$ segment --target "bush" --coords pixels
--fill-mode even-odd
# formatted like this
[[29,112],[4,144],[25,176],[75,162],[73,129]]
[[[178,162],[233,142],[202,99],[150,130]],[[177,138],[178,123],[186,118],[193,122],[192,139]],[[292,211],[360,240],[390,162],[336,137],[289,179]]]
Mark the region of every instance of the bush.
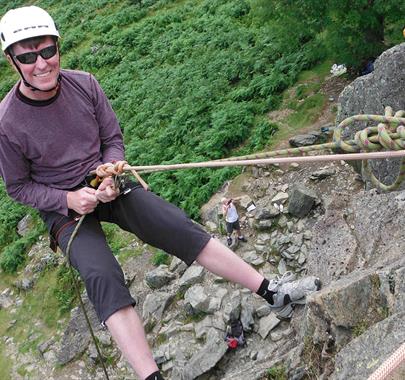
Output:
[[151,260],[153,265],[155,266],[164,265],[162,264],[167,265],[170,263],[171,257],[166,253],[160,250],[156,251],[158,252],[155,252]]
[[15,273],[21,265],[25,262],[27,250],[35,243],[38,238],[40,234],[38,231],[35,231],[18,240],[16,240],[11,243],[4,249],[0,258],[0,266],[3,271],[7,273]]
[[[73,308],[77,294],[75,288],[72,277],[72,274],[68,266],[69,265],[61,265],[57,273],[57,278],[56,287],[54,290],[54,295],[57,300],[59,308],[59,312],[63,314],[69,312]],[[74,276],[76,276],[78,282],[81,289],[81,291],[83,287],[83,283],[80,281],[79,276],[77,271],[73,270]]]

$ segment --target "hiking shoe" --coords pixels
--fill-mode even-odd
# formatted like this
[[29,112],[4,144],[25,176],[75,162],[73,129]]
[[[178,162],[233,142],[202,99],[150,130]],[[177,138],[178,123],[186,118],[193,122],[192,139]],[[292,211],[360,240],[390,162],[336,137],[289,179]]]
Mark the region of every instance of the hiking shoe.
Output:
[[238,240],[243,242],[247,242],[247,239],[243,236],[239,237],[238,236]]
[[227,245],[230,246],[231,246],[232,242],[232,238],[230,237],[228,237],[227,240]]
[[291,318],[292,311],[295,305],[300,304],[305,304],[307,295],[317,291],[321,288],[321,281],[316,276],[308,276],[295,281],[291,280],[293,277],[293,273],[287,271],[281,278],[271,281],[269,285],[269,291],[276,292],[273,296],[273,302],[270,306],[280,319],[286,319]]

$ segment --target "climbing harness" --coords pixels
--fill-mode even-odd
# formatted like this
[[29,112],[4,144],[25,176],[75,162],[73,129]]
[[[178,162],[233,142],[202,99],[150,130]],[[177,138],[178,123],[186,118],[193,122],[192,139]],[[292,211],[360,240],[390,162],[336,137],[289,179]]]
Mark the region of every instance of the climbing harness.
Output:
[[[89,173],[95,176],[93,184],[95,188],[101,182],[103,177],[114,176],[115,185],[119,186],[119,177],[125,172],[130,172],[142,186],[145,190],[149,190],[147,183],[140,177],[140,173],[196,168],[209,168],[233,166],[249,166],[253,165],[301,162],[315,162],[345,160],[343,161],[361,160],[364,172],[368,174],[372,183],[382,191],[388,191],[397,189],[405,178],[405,111],[401,110],[393,114],[392,107],[385,107],[385,116],[377,115],[357,115],[344,119],[334,130],[332,142],[323,144],[260,153],[205,162],[162,165],[136,166],[130,166],[125,161],[121,161],[117,164],[106,164]],[[389,185],[384,184],[373,175],[368,159],[400,158],[401,160],[399,172],[394,182]],[[66,253],[67,259],[78,297],[107,380],[109,379],[104,362],[80,294],[80,289],[72,268],[69,257],[71,245],[85,217],[83,214],[79,220],[69,240]],[[343,129],[357,121],[368,122],[378,122],[377,126],[369,127],[357,132],[352,140],[346,141],[342,140]],[[237,337],[230,331],[225,338],[230,348],[235,348],[246,343],[242,332]],[[348,152],[343,154],[308,156],[302,156],[313,151],[321,151],[327,149]],[[271,158],[278,156],[290,156],[298,154],[302,157],[285,157]],[[403,344],[402,348],[400,362],[405,360],[403,353]],[[382,377],[371,377],[370,379],[382,379]],[[380,151],[387,148],[389,151]]]

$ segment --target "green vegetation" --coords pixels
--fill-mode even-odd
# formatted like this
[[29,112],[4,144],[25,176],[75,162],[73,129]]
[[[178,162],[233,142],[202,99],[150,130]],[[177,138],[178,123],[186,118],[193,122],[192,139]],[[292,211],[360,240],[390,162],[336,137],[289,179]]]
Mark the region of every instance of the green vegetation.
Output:
[[159,250],[157,250],[153,255],[151,259],[152,263],[154,266],[158,266],[163,264],[167,265],[170,263],[171,259],[171,258],[168,254],[163,251]]
[[266,379],[271,380],[287,380],[287,376],[286,371],[283,365],[279,364],[277,365],[276,365],[267,370],[267,375]]
[[123,231],[116,225],[108,223],[102,223],[102,227],[106,237],[108,243],[113,253],[121,258],[122,250],[123,248],[127,247],[133,238],[133,235],[128,233],[123,233]]
[[[63,265],[58,268],[56,275],[57,279],[55,288],[53,290],[53,294],[57,302],[57,307],[61,314],[68,312],[71,310],[77,300],[76,301],[77,294],[73,282],[72,275],[71,271],[67,265]],[[77,271],[73,270],[73,274],[77,279],[79,284],[83,289],[83,284],[80,280]]]
[[353,337],[357,337],[361,335],[369,328],[370,322],[365,320],[360,320],[352,329],[352,333]]
[[[66,314],[60,310],[58,298],[55,295],[55,291],[60,285],[58,282],[58,269],[54,268],[49,268],[40,278],[32,289],[20,295],[24,297],[24,302],[18,309],[18,313],[11,313],[9,309],[0,309],[0,335],[3,337],[11,337],[21,353],[28,352],[36,352],[38,343],[43,342],[54,336],[54,332],[61,321]],[[3,339],[0,343],[0,378],[6,380],[11,378],[10,372],[12,361],[5,356],[6,348],[6,344]],[[2,276],[1,286],[8,285],[13,280],[8,276]]]

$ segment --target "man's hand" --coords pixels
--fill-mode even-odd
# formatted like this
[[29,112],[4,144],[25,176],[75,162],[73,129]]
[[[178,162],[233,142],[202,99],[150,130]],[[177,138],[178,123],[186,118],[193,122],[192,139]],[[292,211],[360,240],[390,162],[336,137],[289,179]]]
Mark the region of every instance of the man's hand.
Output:
[[112,177],[107,177],[103,179],[95,193],[97,199],[103,203],[105,203],[113,201],[119,194],[119,189],[116,189]]
[[84,187],[76,191],[70,192],[67,193],[67,202],[68,208],[74,210],[80,215],[88,214],[94,211],[95,208],[97,207],[98,201],[96,194],[96,190],[88,187]]

